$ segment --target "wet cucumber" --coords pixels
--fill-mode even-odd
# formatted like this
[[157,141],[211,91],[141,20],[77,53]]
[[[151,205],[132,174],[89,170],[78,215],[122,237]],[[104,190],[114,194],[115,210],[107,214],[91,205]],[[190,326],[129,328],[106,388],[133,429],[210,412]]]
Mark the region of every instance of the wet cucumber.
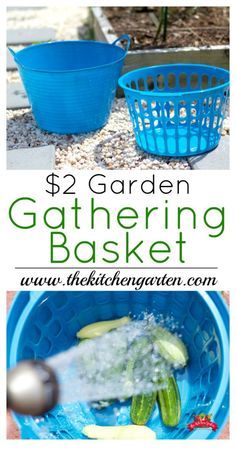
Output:
[[127,364],[126,369],[126,384],[125,382],[126,393],[127,397],[128,397],[132,396],[133,392],[134,384],[134,370],[139,360],[141,355],[145,356],[147,350],[148,352],[149,348],[150,343],[147,337],[139,337],[138,339],[133,342],[130,348],[130,357]]
[[100,336],[114,329],[116,329],[130,322],[130,316],[126,316],[121,318],[113,320],[103,321],[96,322],[85,326],[76,333],[77,338],[82,339],[92,339]]
[[178,386],[174,377],[174,376],[166,378],[165,383],[166,384],[165,388],[158,390],[157,394],[157,398],[163,423],[165,426],[173,427],[177,426],[180,420],[181,414],[181,403],[179,391]]
[[112,439],[123,440],[151,440],[156,439],[156,435],[154,431],[145,426],[126,425],[122,426],[100,426],[91,424],[86,426],[82,429],[82,433],[91,439],[114,440]]
[[161,356],[170,364],[174,366],[174,368],[187,366],[188,358],[188,352],[186,347],[182,340],[178,336],[159,326],[155,326],[152,331],[152,335],[154,346]]
[[143,425],[147,423],[151,416],[154,407],[156,402],[156,392],[153,392],[153,393],[142,395],[133,396],[131,406],[131,412],[130,414],[132,422],[137,425]]
[[[150,418],[154,407],[156,402],[156,392],[153,392],[149,394],[143,394],[137,395],[132,397],[130,416],[133,423],[140,426],[145,425]],[[133,372],[135,368],[136,363],[138,362],[138,358],[141,354],[145,355],[145,348],[148,352],[148,350],[150,343],[147,337],[142,337],[135,341],[132,346],[133,351],[132,356],[129,361],[127,365],[127,372],[126,370],[127,378],[127,388],[130,381],[131,389],[133,389]]]

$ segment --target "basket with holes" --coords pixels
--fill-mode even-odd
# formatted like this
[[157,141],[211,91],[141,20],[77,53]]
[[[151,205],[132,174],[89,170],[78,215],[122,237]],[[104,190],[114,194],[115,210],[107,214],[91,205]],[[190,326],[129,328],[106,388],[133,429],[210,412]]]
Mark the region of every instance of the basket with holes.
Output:
[[216,148],[219,142],[224,118],[228,107],[229,97],[229,72],[224,69],[206,65],[194,64],[172,64],[166,65],[141,68],[127,73],[119,79],[119,85],[123,88],[133,125],[137,145],[143,150],[155,155],[179,157],[198,155],[207,152]]
[[[229,407],[229,363],[228,310],[220,294],[216,292],[180,292],[131,291],[47,292],[22,292],[17,295],[11,307],[8,319],[7,334],[7,350],[8,368],[12,367],[20,360],[37,358],[43,359],[69,348],[77,343],[76,332],[85,325],[98,321],[118,318],[128,315],[134,319],[142,318],[143,313],[152,313],[157,320],[169,320],[171,327],[172,319],[176,323],[177,331],[188,348],[189,362],[186,368],[175,372],[180,393],[182,406],[181,420],[177,427],[171,428],[163,426],[157,405],[147,426],[155,431],[158,439],[215,439],[221,432],[227,420]],[[91,408],[89,404],[79,403],[59,405],[42,417],[37,418],[13,415],[20,428],[22,438],[30,438],[83,439],[82,429],[86,424],[117,425],[130,424],[130,401],[123,403],[117,403],[101,411]],[[196,429],[191,433],[186,426],[200,413],[212,414],[212,419],[218,424],[218,429],[215,433],[209,429]]]

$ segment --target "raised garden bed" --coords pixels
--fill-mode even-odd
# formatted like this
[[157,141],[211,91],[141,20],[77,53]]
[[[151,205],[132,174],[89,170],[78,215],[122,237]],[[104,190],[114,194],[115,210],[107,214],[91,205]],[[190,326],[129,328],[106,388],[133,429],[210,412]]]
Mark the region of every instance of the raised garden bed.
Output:
[[[91,9],[95,38],[99,40],[103,40],[111,43],[121,34],[125,32],[131,35],[132,41],[131,49],[127,55],[123,72],[126,72],[141,67],[159,64],[180,63],[200,63],[214,65],[225,68],[229,68],[229,50],[227,24],[226,31],[217,41],[223,43],[215,45],[209,42],[215,42],[212,37],[205,38],[202,32],[196,44],[196,38],[188,42],[180,37],[175,41],[169,37],[168,45],[163,49],[163,43],[157,43],[155,48],[150,43],[148,38],[143,35],[144,48],[139,48],[143,46],[139,43],[141,42],[136,43],[136,32],[132,31],[132,24],[136,21],[136,29],[141,29],[145,28],[149,30],[149,26],[147,23],[143,25],[141,20],[138,22],[137,16],[132,23],[132,16],[129,11],[135,8],[107,8],[93,7]],[[154,21],[150,33],[152,40],[155,35],[156,27]],[[112,16],[122,15],[123,19],[119,23],[118,19],[108,20]],[[149,13],[152,11],[146,11],[144,15],[148,17],[151,21]],[[210,28],[211,23],[207,16],[208,24],[208,28]],[[113,27],[112,22],[116,24],[116,29]],[[215,27],[215,37],[217,36]],[[143,30],[144,34],[148,32]],[[140,42],[143,39],[139,37]]]
[[142,8],[134,7],[104,7],[103,11],[117,34],[122,34],[124,29],[132,38],[131,49],[135,50],[155,48],[192,47],[204,46],[225,45],[229,45],[229,8],[225,7],[169,7],[167,13],[167,30],[165,41],[161,32],[156,36],[160,21],[161,13],[161,7],[156,8],[146,7]]

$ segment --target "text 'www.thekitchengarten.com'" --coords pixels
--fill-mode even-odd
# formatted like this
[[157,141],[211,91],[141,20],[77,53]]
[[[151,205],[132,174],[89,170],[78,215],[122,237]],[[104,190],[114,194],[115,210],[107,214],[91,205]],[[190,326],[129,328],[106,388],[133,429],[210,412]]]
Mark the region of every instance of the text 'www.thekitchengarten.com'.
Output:
[[218,282],[217,278],[214,276],[182,276],[171,276],[164,272],[161,276],[152,276],[126,275],[122,274],[122,271],[118,270],[111,274],[94,269],[95,270],[90,270],[86,276],[83,271],[73,271],[61,276],[55,276],[51,275],[45,276],[38,276],[24,275],[20,280],[20,286],[25,287],[54,286],[83,287],[95,288],[99,287],[108,288],[114,287],[121,288],[131,288],[135,290],[141,290],[145,288],[166,287],[177,287],[181,286],[196,287],[209,287],[216,286]]

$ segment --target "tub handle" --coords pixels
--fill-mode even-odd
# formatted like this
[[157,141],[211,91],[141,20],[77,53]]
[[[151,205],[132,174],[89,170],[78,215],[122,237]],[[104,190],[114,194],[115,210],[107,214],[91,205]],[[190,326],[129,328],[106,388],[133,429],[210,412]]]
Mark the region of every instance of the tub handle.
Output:
[[9,52],[10,52],[13,57],[14,59],[16,54],[12,48],[8,47]]
[[9,46],[8,49],[12,56],[15,62],[18,63],[17,57],[17,53],[11,48]]
[[124,49],[125,51],[125,53],[127,53],[129,49],[131,41],[129,35],[125,34],[124,34],[119,37],[113,42],[112,41],[112,45],[115,45],[119,42],[123,41],[127,41]]

